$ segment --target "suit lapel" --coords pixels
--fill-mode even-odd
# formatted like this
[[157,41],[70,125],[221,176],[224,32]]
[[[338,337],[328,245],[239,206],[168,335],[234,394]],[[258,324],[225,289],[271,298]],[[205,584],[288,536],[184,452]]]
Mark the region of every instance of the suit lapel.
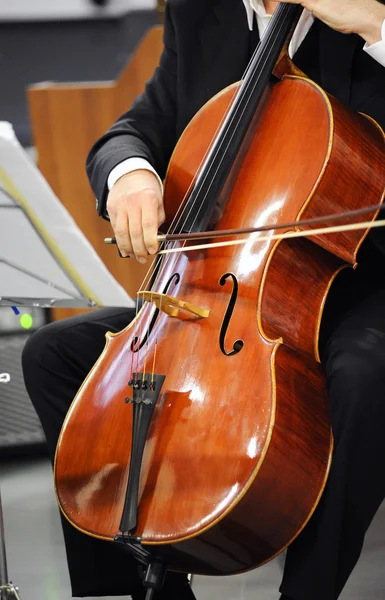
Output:
[[[241,0],[204,0],[204,9],[200,17],[200,27],[201,49],[205,88],[204,98],[202,103],[232,83],[240,80],[248,63],[250,55],[250,37],[245,10]],[[320,77],[322,87],[345,104],[349,104],[352,99],[353,62],[356,50],[363,45],[362,39],[355,35],[344,36],[320,23],[319,41]],[[376,78],[373,85],[374,92],[383,83]]]
[[353,60],[360,38],[355,35],[344,36],[321,23],[319,40],[320,44],[320,71],[322,87],[328,92],[345,104],[349,104],[351,97]]
[[250,44],[250,37],[245,10],[241,0],[207,0],[207,13],[203,21],[201,32],[201,47],[203,59],[207,97],[209,98],[232,83],[240,80],[248,63]]

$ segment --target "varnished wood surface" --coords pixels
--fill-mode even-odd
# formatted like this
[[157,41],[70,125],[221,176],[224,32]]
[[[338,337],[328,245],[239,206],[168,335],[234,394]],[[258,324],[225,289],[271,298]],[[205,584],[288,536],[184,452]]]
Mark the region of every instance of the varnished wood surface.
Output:
[[[95,210],[95,199],[90,187],[85,170],[86,157],[92,145],[132,103],[135,98],[144,90],[145,82],[149,79],[158,63],[163,46],[162,39],[163,27],[155,27],[147,33],[117,81],[79,84],[59,84],[45,83],[33,86],[29,89],[28,94],[34,140],[37,150],[39,167],[56,194],[95,249],[112,274],[131,296],[135,295],[148,268],[134,261],[120,259],[116,249],[104,245],[104,238],[111,237],[112,230],[109,224],[98,216]],[[54,310],[54,318],[61,318],[75,314],[80,311]]]
[[[167,293],[212,311],[208,319],[159,317],[146,350],[138,357],[137,371],[151,364],[158,339],[156,372],[167,376],[147,440],[142,477],[137,534],[163,554],[172,568],[210,574],[236,573],[263,563],[285,547],[303,527],[319,500],[330,464],[331,440],[325,384],[316,349],[319,323],[330,283],[344,262],[311,241],[257,244],[252,238],[247,246],[208,249],[190,254],[169,256],[154,291],[161,292],[174,273],[180,274],[180,282],[170,287]],[[345,211],[353,207],[355,194],[369,187],[379,203],[383,197],[384,187],[367,167],[356,177],[339,176],[339,170],[330,169],[340,151],[331,103],[315,85],[294,79],[287,79],[274,86],[234,185],[217,229],[238,228],[296,220],[306,206],[318,205],[338,187],[338,196],[346,199]],[[59,443],[55,471],[57,491],[63,512],[76,527],[100,538],[111,539],[118,533],[128,474],[131,434],[131,407],[124,402],[131,368],[130,346],[135,336],[143,337],[154,310],[148,303],[135,323],[125,331],[109,339],[106,350],[79,393],[66,420]],[[202,109],[185,133],[174,154],[166,183],[166,213],[175,212],[235,91],[230,87]],[[348,126],[352,118],[358,140],[348,137],[347,156],[365,147],[360,136],[371,135],[378,151],[372,169],[385,167],[385,150],[375,125],[364,125],[365,132],[350,111],[338,107]],[[244,350],[233,356],[225,356],[219,348],[219,335],[232,291],[231,278],[222,288],[218,282],[228,272],[238,279],[239,293],[224,345],[230,351],[235,340],[244,340]],[[361,240],[341,238],[351,259]],[[305,272],[309,294],[297,271],[307,261]],[[321,178],[329,170],[329,184]],[[365,164],[371,164],[371,149]],[[325,214],[331,212],[325,202]]]
[[[335,212],[340,213],[346,210],[346,193],[349,193],[349,210],[354,210],[366,205],[380,203],[384,198],[385,167],[383,158],[384,146],[384,134],[380,127],[376,125],[372,119],[345,109],[336,99],[330,97],[333,113],[333,126],[334,130],[332,152],[325,172],[325,176],[319,184],[316,196],[303,211],[301,218],[307,219]],[[351,264],[356,262],[357,249],[367,235],[366,231],[358,230],[354,232],[348,232],[314,237],[311,239],[330,252]],[[359,216],[354,219],[347,219],[346,224],[363,221]],[[374,215],[368,215],[368,220],[373,219],[377,216],[378,212]],[[367,185],[363,186],[362,181],[367,181]]]

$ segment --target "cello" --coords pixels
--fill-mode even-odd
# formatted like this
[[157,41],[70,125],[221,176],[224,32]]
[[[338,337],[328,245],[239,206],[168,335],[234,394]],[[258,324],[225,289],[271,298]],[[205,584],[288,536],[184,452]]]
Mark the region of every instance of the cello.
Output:
[[[166,569],[212,575],[233,574],[261,565],[284,549],[306,525],[323,491],[331,461],[332,443],[324,376],[318,351],[318,338],[323,309],[334,278],[345,266],[353,266],[367,231],[320,235],[307,240],[260,241],[253,235],[244,247],[208,248],[160,257],[150,281],[138,292],[142,305],[134,322],[118,335],[108,335],[105,349],[74,400],[60,435],[55,464],[55,483],[61,509],[70,522],[84,533],[120,544],[150,567],[149,576]],[[215,230],[274,225],[357,208],[364,200],[369,204],[383,202],[385,174],[384,134],[375,122],[344,107],[306,78],[290,75],[271,81],[272,72],[300,8],[281,4],[242,82],[224,90],[201,109],[184,133],[172,157],[165,184],[165,213],[175,217],[166,225],[171,233],[204,231],[213,224]]]

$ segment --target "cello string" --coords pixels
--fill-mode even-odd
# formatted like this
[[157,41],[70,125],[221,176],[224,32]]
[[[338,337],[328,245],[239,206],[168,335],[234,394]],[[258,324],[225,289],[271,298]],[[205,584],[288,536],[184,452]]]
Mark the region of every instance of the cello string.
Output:
[[[136,365],[135,369],[136,379],[138,379],[139,373],[139,350],[136,355]],[[139,348],[140,348],[141,340],[140,336],[138,339]]]
[[131,350],[131,363],[130,374],[129,381],[132,381],[133,379],[134,367],[134,363],[135,353],[131,346],[130,348]]
[[156,337],[155,341],[154,354],[153,360],[152,373],[151,384],[154,384],[155,378],[155,374],[156,362],[157,352],[158,340]]
[[[239,115],[235,114],[230,119],[227,127],[234,132],[228,141],[227,145],[223,142],[219,143],[218,148],[212,159],[214,162],[220,151],[227,152],[235,134],[236,129],[239,125],[249,104],[252,95],[261,79],[263,71],[272,52],[271,47],[271,41],[273,34],[278,35],[286,24],[283,17],[285,12],[289,12],[290,8],[281,3],[278,8],[276,18],[272,21],[266,34],[263,39],[264,48],[266,48],[265,56],[261,58],[260,64],[258,66],[259,71],[255,79],[250,82],[246,79],[240,87],[231,107],[235,106],[239,95],[239,102],[241,102],[241,96],[245,94],[246,98],[244,105],[243,110],[239,116],[238,123],[234,124],[235,119]],[[187,212],[184,224],[185,225],[199,199],[199,195],[191,204]],[[254,58],[260,48],[259,44],[245,72],[246,76],[250,70]],[[206,199],[210,191],[210,185],[201,201],[201,206]],[[220,161],[212,179],[213,181],[221,166],[222,166]],[[208,176],[207,173],[205,173],[201,185],[201,190]],[[190,233],[196,221],[196,216],[193,221],[190,229]],[[198,216],[199,211],[195,212]],[[184,215],[181,213],[180,218]],[[181,246],[184,247],[186,243]]]
[[[229,116],[228,130],[235,130],[239,125],[250,101],[251,96],[259,82],[261,77],[260,73],[258,73],[254,83],[252,79],[250,86],[247,76],[252,67],[255,58],[260,48],[259,43],[253,54],[251,61],[245,71],[241,85],[234,93],[233,97],[229,104],[205,153],[198,168],[197,173],[204,169],[204,163],[208,157],[213,144],[220,136],[221,130],[224,126],[227,119]],[[209,186],[202,200],[198,197],[208,177],[208,169],[206,169],[196,193],[194,200],[188,205],[184,206],[186,199],[191,194],[195,178],[193,179],[177,212],[168,231],[178,228],[183,229],[183,225],[179,225],[185,215],[184,224],[185,225],[197,203],[203,204],[209,194],[211,186]],[[277,17],[270,27],[264,38],[264,47],[267,48],[265,57],[262,56],[260,63],[264,67],[259,71],[261,72],[266,65],[271,53],[270,42],[274,34],[278,35],[285,23],[280,17],[282,13],[289,8],[282,4],[278,8]],[[234,136],[234,132],[227,144],[223,141],[219,143],[211,160],[215,161],[221,151],[227,152]],[[152,291],[160,278],[161,274],[165,269],[168,258],[161,264],[157,264],[158,271],[152,286]],[[150,266],[137,295],[139,297],[151,276],[152,266]],[[246,97],[244,109],[239,116],[238,116],[236,110],[237,99],[241,104],[242,96]],[[143,339],[144,319],[142,321],[142,332],[141,336],[136,336],[139,340]],[[147,334],[146,339],[146,354],[148,350],[149,337]],[[196,216],[193,221],[189,231],[191,232],[197,218]],[[221,160],[219,162],[214,178],[221,166]],[[137,303],[137,308],[136,313],[138,316],[139,303]],[[234,107],[234,114],[231,118],[231,111]],[[170,242],[165,242],[166,246],[170,247]],[[182,248],[186,246],[186,241],[183,242]],[[233,125],[237,117],[238,124]],[[139,344],[138,355],[140,351],[140,342]],[[175,241],[172,249],[175,249]],[[161,305],[163,300],[161,296]],[[251,84],[251,92],[249,89]]]
[[[195,181],[212,147],[212,145],[216,140],[225,121],[231,111],[238,96],[240,96],[244,90],[245,79],[251,67],[253,61],[258,51],[260,44],[259,42],[248,64],[241,79],[241,86],[234,90],[233,96],[230,101],[221,119],[199,164],[194,177],[189,186],[184,196],[176,214],[174,217],[168,230],[169,231],[175,226],[180,225],[180,219],[184,216],[182,213],[187,207],[183,206],[186,199],[191,193]],[[195,207],[193,202],[186,217],[187,219],[190,215],[191,210]],[[198,190],[197,195],[199,195],[199,189],[202,189],[205,180],[203,179]],[[216,152],[216,157],[222,147],[219,146]],[[268,32],[266,32],[266,37],[269,37]],[[285,6],[283,3],[281,6]]]
[[[203,163],[210,151],[212,144],[216,139],[223,124],[237,99],[237,96],[247,92],[244,88],[244,84],[248,83],[246,79],[256,55],[258,53],[261,43],[260,41],[255,50],[242,78],[242,84],[235,92],[220,123],[198,168],[197,173],[199,173]],[[280,13],[291,10],[283,2],[278,6],[276,19],[270,25],[264,37],[264,46],[269,47],[274,33],[279,34],[285,24]],[[181,204],[181,207],[176,214],[169,229],[169,232],[174,225],[178,226],[183,215],[182,207],[185,200],[191,192],[191,190],[194,180],[193,180],[188,189]],[[188,211],[184,223],[185,224],[196,204],[192,203]],[[262,63],[263,67],[265,67],[271,51],[269,48],[266,57]],[[213,160],[218,154],[223,147],[219,145]],[[253,92],[259,80],[258,77],[253,87]],[[205,179],[202,180],[201,189],[202,189]],[[207,193],[203,200],[207,197]]]
[[[232,108],[235,100],[240,91],[238,87],[234,92],[232,97],[217,127],[212,139],[201,160],[196,172],[198,174],[210,152],[213,143],[218,136],[223,124]],[[137,294],[138,299],[140,299],[140,295],[144,292],[146,288],[154,270],[157,270],[157,274],[152,286],[152,291],[156,286],[162,274],[162,270],[159,263],[162,259],[156,258],[155,263],[151,264],[142,282]],[[191,182],[179,207],[168,229],[169,232],[175,230],[183,217],[183,211],[186,207],[184,205],[187,199],[191,194],[197,175],[195,175]],[[170,246],[170,242],[166,241],[161,243],[161,250],[165,246]],[[143,340],[143,331],[145,324],[143,319],[142,328],[142,335],[140,336]],[[136,313],[136,317],[138,316],[139,302],[137,302]],[[165,269],[166,265],[164,259],[162,268]],[[173,241],[173,248],[177,244]],[[163,301],[163,297],[161,297],[161,305]],[[188,217],[187,213],[186,220]]]
[[328,227],[302,231],[292,231],[281,234],[266,235],[258,237],[253,232],[248,239],[241,239],[208,244],[201,244],[184,248],[177,248],[159,251],[159,255],[171,254],[181,252],[185,252],[216,248],[236,246],[237,245],[246,245],[252,239],[253,243],[259,243],[271,240],[280,240],[300,238],[304,238],[335,233],[340,233],[365,229],[371,229],[385,227],[385,219],[378,221],[371,221],[352,224],[342,226]]
[[144,382],[145,374],[146,374],[146,370],[148,355],[148,337],[150,336],[147,336],[146,348],[145,353],[144,363],[142,377],[142,383]]
[[[282,13],[291,9],[282,3],[278,6],[276,19],[278,22],[278,27],[274,19],[270,25],[265,39],[265,35],[261,43],[267,48],[265,57],[261,58],[260,64],[258,66],[259,70],[254,81],[252,78],[250,82],[246,80],[239,90],[239,102],[241,103],[241,96],[244,95],[246,96],[241,114],[239,115],[238,122],[234,124],[235,119],[238,117],[238,114],[234,114],[228,125],[229,130],[234,131],[226,145],[225,141],[219,144],[218,149],[212,160],[214,161],[218,155],[220,151],[224,154],[228,151],[230,145],[233,140],[236,130],[242,120],[251,100],[251,98],[258,84],[259,84],[264,70],[272,52],[271,47],[271,40],[274,32],[277,36],[281,31],[285,24],[284,18],[280,19]],[[222,165],[220,161],[212,178],[213,181]],[[193,202],[186,218],[185,223],[191,214],[195,204]],[[210,185],[201,202],[202,205],[210,192]],[[246,71],[247,74],[251,67],[253,58]],[[203,177],[202,187],[208,176],[207,174],[205,179]],[[195,218],[191,227],[195,224]],[[234,104],[238,99],[236,97]],[[260,44],[256,51],[259,49]]]
[[[385,226],[385,220],[381,221],[370,221],[352,224],[348,224],[337,226],[331,226],[299,232],[289,232],[279,235],[259,237],[255,237],[255,234],[263,232],[267,230],[276,231],[277,227],[272,226],[271,228],[266,227],[262,227],[257,231],[245,232],[231,232],[232,235],[241,234],[247,234],[251,237],[245,240],[238,240],[222,243],[213,243],[177,249],[173,253],[178,252],[207,249],[246,244],[254,234],[254,242],[260,242],[270,240],[281,240],[289,238],[309,237],[317,235],[335,233],[365,229],[377,228]],[[379,211],[385,208],[383,204],[377,204],[372,206],[334,215],[328,215],[302,221],[296,221],[291,223],[287,223],[278,227],[298,227],[323,222],[329,219],[345,218],[355,216],[369,212]],[[172,254],[173,250],[169,249],[159,253],[161,254]]]
[[[221,128],[232,109],[236,103],[237,97],[241,98],[244,93],[247,97],[247,75],[252,65],[254,59],[259,49],[260,45],[258,45],[248,66],[245,72],[244,79],[246,80],[241,85],[234,93],[233,98],[229,104],[225,113],[222,118],[221,122],[218,127],[213,139],[215,140],[219,137]],[[199,187],[194,200],[189,206],[184,207],[182,203],[175,216],[169,229],[175,231],[182,219],[184,214],[186,214],[184,224],[186,223],[199,198]],[[166,267],[167,257],[161,266],[159,262],[155,266],[158,270],[155,280],[152,286],[152,291],[156,284],[160,278],[162,270],[164,271]],[[270,44],[270,40],[275,30],[280,30],[284,23],[282,22],[278,28],[274,27],[272,23],[266,36],[267,40],[265,43],[266,47]],[[139,299],[141,291],[147,284],[149,280],[152,269],[151,265],[138,293]],[[142,321],[142,335],[137,336],[139,346],[137,352],[139,361],[140,344],[140,340],[143,339],[144,319]],[[205,154],[198,169],[198,174],[202,168],[202,164],[209,153],[212,146],[212,141]],[[223,142],[219,144],[212,160],[214,161],[225,144]],[[230,120],[228,125],[229,129],[234,128],[234,122],[237,115],[235,114]],[[193,186],[194,181],[193,179],[186,193],[185,198],[191,194],[191,189]],[[246,105],[238,120],[238,125],[241,120],[248,104],[249,100],[246,100]],[[207,169],[201,183],[201,190],[208,176]],[[207,191],[200,203],[203,204],[210,190],[210,185]],[[260,80],[260,75],[256,80],[252,88],[252,92]],[[147,334],[146,339],[146,355],[148,350],[149,337]],[[233,138],[232,135],[225,150],[226,152]],[[282,11],[288,8],[281,4],[279,8]],[[265,65],[269,57],[269,50],[264,61]],[[196,216],[191,226],[190,231],[191,231],[196,221]],[[139,302],[137,302],[136,317],[138,314]],[[216,174],[222,164],[218,164]],[[165,245],[169,247],[171,243],[167,242]],[[173,246],[174,250],[176,245],[174,242]],[[163,300],[161,296],[161,305]],[[249,99],[251,94],[249,91]],[[182,244],[185,246],[186,242]]]
[[[186,200],[191,194],[194,185],[197,177],[211,149],[213,143],[216,139],[222,126],[233,106],[237,96],[240,92],[240,88],[235,89],[232,97],[223,115],[201,160],[197,168],[195,175],[190,183],[188,188],[168,229],[169,233],[173,228],[178,226],[183,215],[182,213],[186,208],[184,205]],[[151,276],[153,269],[151,265],[145,276],[140,288],[139,293],[143,290]],[[166,239],[161,245],[168,243]],[[253,55],[254,58],[256,50]],[[245,74],[247,72],[246,68]]]
[[[197,173],[199,173],[203,163],[209,152],[213,142],[215,141],[221,128],[229,113],[234,106],[234,101],[236,101],[237,97],[247,93],[247,88],[245,91],[245,83],[247,86],[248,82],[246,79],[256,55],[258,53],[261,43],[259,43],[241,79],[241,86],[235,91],[232,99],[229,104],[225,113],[221,120],[205,154],[198,168]],[[276,20],[270,24],[270,26],[263,39],[265,47],[269,47],[271,39],[274,33],[280,33],[285,23],[279,20],[281,16],[280,14],[291,9],[282,3],[278,7]],[[174,218],[169,231],[173,227],[178,217],[177,225],[180,225],[180,219],[184,216],[179,210]],[[261,63],[264,68],[270,55],[271,50],[269,49],[264,60],[261,57]],[[184,224],[186,223],[186,219],[190,216],[191,211],[195,208],[195,204],[192,202],[188,210]],[[219,145],[213,158],[213,161],[215,158],[223,148],[223,146]],[[192,185],[191,183],[188,190],[183,200],[190,194]],[[258,73],[257,81],[254,84],[252,89],[254,90],[257,83],[259,82],[260,74]],[[201,190],[206,180],[203,178],[200,188]],[[234,127],[231,121],[228,126]],[[199,195],[199,187],[198,189],[197,195]],[[243,116],[243,112],[241,116],[240,121]],[[276,21],[278,21],[278,27],[276,22]],[[236,115],[232,118],[235,119]],[[207,194],[206,195],[203,200],[206,198]]]
[[[270,25],[264,38],[264,45],[267,49],[267,56],[261,58],[262,70],[258,64],[259,70],[256,80],[252,86],[252,92],[247,90],[248,83],[247,76],[250,70],[255,57],[259,50],[260,46],[259,43],[248,66],[245,71],[243,78],[244,80],[242,84],[235,94],[227,112],[230,112],[234,106],[238,98],[245,94],[249,93],[249,97],[259,82],[261,77],[260,73],[266,65],[271,53],[271,40],[273,34],[278,35],[281,31],[285,23],[280,14],[291,9],[282,3],[278,7],[276,19]],[[187,211],[184,222],[185,225],[199,199],[199,192],[197,192],[197,196],[194,202],[191,203],[189,207],[186,207]],[[224,147],[224,143],[218,145],[216,152],[212,158],[213,162]],[[234,122],[236,115],[229,121],[228,127],[235,129]],[[248,99],[242,113],[238,119],[238,125],[241,120],[247,107],[249,101]],[[204,175],[201,184],[202,189],[208,175]],[[201,201],[201,205],[205,200],[210,190],[210,187]],[[233,138],[232,135],[225,149],[226,152]],[[183,211],[179,216],[177,224],[179,224],[183,215]],[[191,226],[190,231],[195,223],[197,217],[195,217]],[[219,165],[214,177],[218,171],[221,165]],[[222,122],[227,118],[224,115]],[[209,150],[211,145],[210,143]]]
[[[154,271],[158,272],[150,288],[152,293],[159,281],[168,261],[168,257],[163,258],[159,256],[155,256],[155,261],[151,263],[137,293],[138,301],[136,307],[136,321],[138,316],[140,295],[144,293],[152,276]],[[234,93],[232,97],[208,147],[203,156],[197,169],[198,174],[210,151],[212,143],[216,138],[226,118],[232,107],[239,90],[238,88]],[[168,229],[170,231],[177,228],[184,209],[184,203],[191,193],[195,182],[196,176],[194,176],[190,183],[182,201]],[[139,336],[138,325],[135,330],[134,336],[143,338],[143,334],[145,327],[145,321],[143,318],[141,335]],[[165,247],[170,246],[170,242],[165,240],[160,245],[161,249]],[[161,297],[159,310],[162,310],[163,296]],[[174,248],[177,242],[172,242]],[[162,261],[162,270],[159,266]],[[153,316],[149,314],[149,320]],[[147,335],[147,345],[149,340]],[[151,302],[153,297],[151,293]]]

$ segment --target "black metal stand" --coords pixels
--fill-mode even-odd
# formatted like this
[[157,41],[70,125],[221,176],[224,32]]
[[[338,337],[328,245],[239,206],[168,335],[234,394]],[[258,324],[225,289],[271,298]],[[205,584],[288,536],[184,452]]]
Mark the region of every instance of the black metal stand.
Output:
[[18,592],[18,588],[8,581],[8,576],[5,544],[4,527],[1,497],[0,493],[0,600],[21,600]]
[[152,562],[154,563],[149,563],[144,573],[143,581],[143,585],[147,591],[146,600],[151,600],[155,597],[156,591],[159,591],[163,586],[166,574],[166,569],[162,563],[156,562]]

